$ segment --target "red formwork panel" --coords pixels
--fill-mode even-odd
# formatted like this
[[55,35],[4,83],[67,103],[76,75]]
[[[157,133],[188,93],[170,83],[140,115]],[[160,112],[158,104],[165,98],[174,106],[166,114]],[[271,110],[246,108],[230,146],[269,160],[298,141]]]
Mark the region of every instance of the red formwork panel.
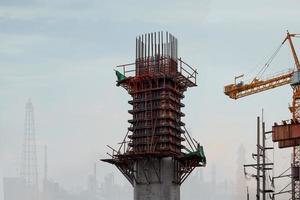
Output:
[[278,147],[281,148],[286,148],[298,146],[300,145],[300,139],[292,139],[294,140],[289,140],[279,141],[278,143]]
[[300,123],[297,121],[289,120],[291,121],[282,121],[284,122],[280,125],[276,124],[272,127],[272,136],[273,142],[278,142],[279,149],[280,148],[285,148],[292,147],[300,145]]
[[286,123],[282,125],[277,125],[275,124],[272,128],[272,133],[273,131],[272,138],[275,143],[276,142],[284,140],[299,139],[300,139],[300,124],[298,123]]

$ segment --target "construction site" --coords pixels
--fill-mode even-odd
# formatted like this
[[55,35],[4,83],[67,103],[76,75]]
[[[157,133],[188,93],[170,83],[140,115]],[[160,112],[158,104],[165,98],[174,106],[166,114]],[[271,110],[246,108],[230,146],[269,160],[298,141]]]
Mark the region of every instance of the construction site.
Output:
[[[181,118],[186,115],[180,109],[185,106],[181,101],[184,97],[184,93],[188,88],[197,86],[196,82],[197,78],[197,71],[180,59],[178,59],[177,40],[173,35],[167,32],[155,32],[141,35],[136,38],[136,59],[134,63],[117,66],[116,74],[118,79],[117,86],[121,86],[128,91],[132,98],[128,103],[132,105],[133,109],[128,111],[133,117],[128,121],[131,125],[128,129],[127,133],[119,148],[115,149],[109,146],[112,150],[110,159],[101,160],[115,165],[134,187],[134,200],[146,199],[153,200],[180,199],[180,186],[192,172],[197,167],[204,167],[206,164],[206,158],[204,154],[203,146],[189,135]],[[183,141],[187,142],[183,146]]]
[[[275,122],[268,132],[265,126],[265,122],[258,117],[257,120],[257,149],[256,153],[252,155],[257,162],[254,164],[247,164],[243,166],[246,168],[254,168],[257,172],[251,175],[251,176],[255,178],[257,183],[256,194],[256,198],[265,200],[266,198],[275,199],[276,196],[287,193],[291,195],[290,199],[295,200],[300,199],[300,182],[299,178],[300,154],[300,133],[299,131],[300,125],[299,121],[300,117],[300,89],[300,72],[299,74],[300,65],[296,50],[293,41],[295,39],[300,38],[300,34],[289,33],[287,30],[286,36],[280,45],[268,60],[259,73],[251,82],[247,83],[238,80],[244,76],[241,75],[234,78],[234,84],[231,84],[224,87],[224,93],[229,97],[236,100],[240,98],[244,97],[286,85],[290,85],[292,89],[292,103],[288,108],[291,113],[291,119]],[[285,171],[279,175],[271,176],[266,176],[267,172],[272,171],[274,166],[276,163],[269,162],[266,156],[266,151],[272,151],[274,147],[270,147],[266,146],[266,139],[268,134],[272,134],[272,141],[278,144],[279,149],[288,148],[292,149],[291,158],[291,162]],[[261,78],[266,69],[270,66],[282,47],[282,46],[288,43],[294,64],[294,68],[288,70],[265,78]],[[290,183],[278,191],[275,190],[275,185],[278,179],[289,177],[290,179]],[[245,174],[247,174],[246,169],[245,170]]]
[[299,17],[300,1],[288,0],[284,2],[268,0],[236,1],[192,0],[188,2],[178,0],[166,1],[142,1],[64,0],[56,1],[30,0],[22,2],[18,0],[2,0],[0,4],[0,116],[0,200],[300,200],[300,40]]
[[[178,39],[168,32],[153,32],[136,37],[136,57],[135,62],[116,66],[117,86],[123,87],[133,99],[127,102],[133,107],[128,111],[133,117],[127,121],[131,124],[124,138],[117,149],[107,145],[112,152],[107,154],[111,157],[102,161],[115,165],[131,184],[134,189],[134,200],[180,200],[180,187],[196,167],[206,167],[206,158],[203,147],[200,143],[190,136],[181,119],[185,114],[181,112],[181,108],[185,106],[181,101],[187,88],[197,86],[197,71],[181,59],[178,55]],[[268,132],[262,113],[261,117],[257,116],[256,152],[252,154],[255,164],[244,164],[244,175],[256,179],[256,199],[270,199],[275,200],[278,195],[289,194],[291,200],[298,200],[300,196],[300,182],[299,178],[300,168],[300,86],[300,65],[293,39],[300,38],[300,34],[291,33],[287,32],[286,37],[251,82],[240,81],[244,75],[234,76],[234,83],[224,87],[224,94],[234,100],[289,84],[292,89],[292,103],[289,107],[291,114],[291,119],[275,122]],[[278,175],[271,173],[276,163],[267,157],[269,151],[273,151],[274,146],[268,146],[266,142],[268,135],[272,135],[272,143],[278,143],[279,149],[288,148],[292,149],[291,162],[285,171]],[[264,73],[276,57],[280,50],[287,42],[289,46],[295,67],[268,77],[263,77]],[[285,178],[289,178],[291,182],[279,190],[275,183]],[[249,190],[247,186],[246,198],[250,199]],[[253,170],[256,172],[247,172]]]

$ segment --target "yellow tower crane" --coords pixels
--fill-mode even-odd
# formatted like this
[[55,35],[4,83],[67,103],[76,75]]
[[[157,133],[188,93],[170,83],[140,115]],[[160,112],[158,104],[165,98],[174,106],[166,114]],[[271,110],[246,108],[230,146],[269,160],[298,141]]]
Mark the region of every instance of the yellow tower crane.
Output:
[[[261,78],[257,76],[251,81],[248,83],[241,82],[236,82],[244,76],[242,75],[234,78],[234,83],[224,86],[224,93],[231,98],[236,100],[237,99],[254,94],[275,88],[285,85],[290,84],[293,90],[293,94],[292,105],[288,108],[292,114],[291,124],[284,124],[283,127],[273,127],[273,141],[278,142],[280,148],[293,147],[293,159],[292,168],[294,171],[298,171],[298,175],[292,175],[292,200],[300,200],[300,193],[299,170],[300,162],[300,104],[300,65],[295,48],[293,42],[292,38],[299,38],[300,34],[292,34],[288,32],[285,38],[279,47],[261,70],[260,72],[261,74],[268,68],[270,64],[277,54],[282,46],[288,41],[296,67],[294,68],[266,78]],[[294,128],[295,123],[297,125],[296,129],[292,129],[291,126]]]

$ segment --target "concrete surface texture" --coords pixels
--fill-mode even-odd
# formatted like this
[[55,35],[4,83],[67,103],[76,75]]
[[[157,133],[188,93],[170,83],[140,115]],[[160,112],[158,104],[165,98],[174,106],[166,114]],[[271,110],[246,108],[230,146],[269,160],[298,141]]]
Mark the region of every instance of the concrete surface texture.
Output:
[[180,200],[180,185],[175,183],[176,177],[175,171],[174,169],[176,165],[176,161],[169,157],[165,158],[157,159],[147,159],[136,162],[135,167],[136,179],[134,183],[134,200]]

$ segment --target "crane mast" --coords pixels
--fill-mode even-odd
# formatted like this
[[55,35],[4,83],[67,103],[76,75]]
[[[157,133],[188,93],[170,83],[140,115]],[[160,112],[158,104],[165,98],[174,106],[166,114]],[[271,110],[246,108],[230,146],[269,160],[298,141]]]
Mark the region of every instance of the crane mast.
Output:
[[296,66],[297,70],[300,70],[300,66],[298,57],[292,41],[292,37],[298,37],[299,34],[291,34],[288,32],[287,31],[287,35],[285,39],[282,43],[283,45],[286,41],[287,39],[289,42],[292,53]]
[[[290,107],[290,109],[294,121],[299,121],[300,119],[300,86],[299,82],[300,66],[298,57],[292,41],[292,37],[296,37],[298,35],[296,34],[290,34],[288,31],[286,39],[282,42],[284,43],[287,39],[289,42],[290,46],[295,63],[297,70],[294,74],[293,79],[293,81],[291,85],[293,89],[293,94],[292,107]],[[293,161],[292,168],[295,172],[298,171],[298,177],[296,177],[292,175],[292,199],[295,200],[299,200],[300,198],[300,183],[299,176],[300,156],[300,148],[299,143],[300,142],[296,141],[291,142],[294,143],[293,152]],[[290,145],[289,143],[288,146]]]
[[293,42],[292,38],[299,37],[300,34],[290,34],[288,31],[285,38],[281,44],[281,47],[288,40],[290,47],[296,68],[295,69],[286,71],[264,79],[260,79],[256,77],[249,83],[240,82],[236,82],[237,79],[243,77],[241,76],[235,77],[235,83],[224,86],[224,94],[233,99],[237,99],[254,94],[289,84],[290,84],[293,90],[292,104],[289,108],[292,115],[292,119],[290,124],[284,123],[283,125],[279,125],[275,124],[272,129],[273,129],[273,133],[272,137],[274,142],[278,142],[280,148],[293,147],[293,162],[291,168],[292,178],[291,183],[292,181],[292,200],[299,200],[300,198],[299,165],[300,167],[300,116],[300,65],[299,61]]

